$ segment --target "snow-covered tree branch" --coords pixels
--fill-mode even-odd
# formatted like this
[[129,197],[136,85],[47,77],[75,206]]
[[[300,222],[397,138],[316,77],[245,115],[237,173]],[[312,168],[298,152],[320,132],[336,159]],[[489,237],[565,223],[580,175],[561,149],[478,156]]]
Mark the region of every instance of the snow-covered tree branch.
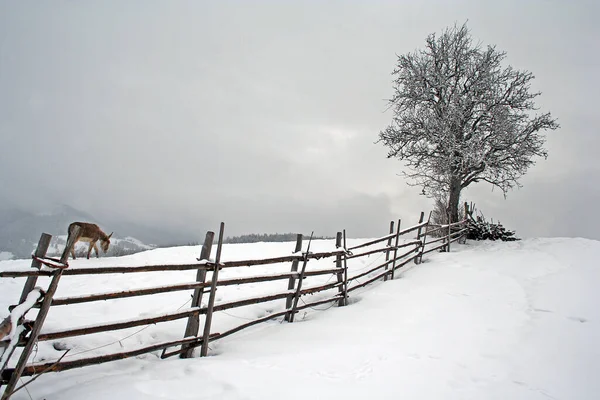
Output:
[[410,180],[409,184],[422,187],[425,196],[449,198],[448,209],[453,220],[457,220],[460,191],[474,182],[487,182],[501,189],[504,193],[519,185],[519,179],[534,163],[534,157],[548,157],[544,146],[545,138],[541,132],[548,129],[553,130],[560,127],[549,113],[538,114],[534,101],[541,93],[531,91],[530,84],[534,77],[532,73],[501,66],[506,54],[491,46],[484,47],[474,43],[466,24],[446,29],[439,37],[433,34],[427,38],[425,49],[399,56],[394,72],[394,97],[389,101],[394,114],[391,124],[379,134],[379,141],[389,148],[388,156],[403,160],[410,171],[404,173]]

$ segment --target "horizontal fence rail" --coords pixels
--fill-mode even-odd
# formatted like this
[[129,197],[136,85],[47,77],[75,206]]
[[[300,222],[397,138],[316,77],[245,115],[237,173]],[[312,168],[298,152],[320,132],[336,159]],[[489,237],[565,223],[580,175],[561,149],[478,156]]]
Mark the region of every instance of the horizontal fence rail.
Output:
[[[110,274],[137,273],[146,272],[159,272],[180,271],[204,269],[211,271],[214,267],[207,262],[202,263],[173,265],[158,265],[136,266],[132,267],[126,266],[83,268],[65,268],[62,273],[63,276],[85,275]],[[42,276],[51,277],[55,271],[41,270],[0,270],[0,277],[13,278],[35,276]]]
[[421,241],[414,241],[407,243],[396,246],[390,246],[383,248],[375,249],[370,251],[362,252],[364,253],[353,254],[347,257],[347,261],[348,260],[365,256],[373,254],[386,252],[392,250],[398,249],[409,246],[414,245],[421,245]]
[[[415,248],[391,260],[389,260],[366,271],[356,275],[348,278],[348,282],[359,279],[387,266],[394,263],[415,252],[419,250],[419,247],[415,247]],[[390,271],[385,271],[387,272],[383,275],[392,273]]]
[[[204,269],[209,271],[214,270],[215,263],[208,261],[196,264],[168,265],[153,265],[133,267],[122,266],[108,267],[80,268],[65,269],[62,276],[83,275],[110,274],[115,274],[145,272],[160,272],[179,271]],[[219,268],[228,268],[250,266],[276,264],[286,262],[291,262],[297,260],[303,260],[305,256],[299,255],[290,255],[281,257],[262,259],[232,261],[228,261],[219,263]],[[51,277],[54,272],[46,270],[0,270],[0,278],[14,278],[34,276],[45,277]],[[330,252],[312,253],[308,254],[308,259],[318,259],[331,257],[339,254],[343,254],[344,250]]]
[[[97,301],[101,301],[163,293],[210,287],[210,283],[189,282],[191,283],[186,283],[145,288],[116,292],[111,292],[52,299],[51,306],[68,305]],[[280,273],[280,274],[266,275],[253,277],[226,279],[217,281],[217,286],[224,286],[237,285],[249,283],[255,283],[288,279],[292,277],[298,278],[299,273]],[[338,269],[327,269],[325,270],[307,271],[304,276],[315,276],[340,273]],[[34,306],[39,308],[39,305]]]
[[401,231],[397,233],[393,233],[377,239],[363,243],[353,247],[349,247],[348,250],[353,250],[364,247],[371,246],[371,245],[386,241],[393,238],[409,233],[423,227],[427,226],[427,222],[424,222],[408,228]]
[[[69,361],[39,364],[33,364],[25,367],[21,376],[30,376],[41,373],[63,371],[76,368],[103,363],[105,362],[119,360],[134,357],[151,352],[183,344],[191,344],[195,345],[202,342],[203,338],[192,337],[179,340],[159,343],[149,346],[130,351],[85,358]],[[7,380],[14,371],[14,369],[6,369],[2,374],[2,379]],[[220,334],[216,333],[209,338],[217,337]]]

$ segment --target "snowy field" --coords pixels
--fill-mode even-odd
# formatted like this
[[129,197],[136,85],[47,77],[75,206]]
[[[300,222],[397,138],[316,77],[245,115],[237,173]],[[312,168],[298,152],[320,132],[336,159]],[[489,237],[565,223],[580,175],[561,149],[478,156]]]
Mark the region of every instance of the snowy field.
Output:
[[[412,266],[393,281],[375,283],[352,293],[350,306],[338,308],[326,305],[300,312],[294,324],[282,323],[280,319],[254,326],[211,344],[210,358],[159,360],[160,352],[130,359],[43,376],[27,387],[33,400],[128,399],[426,399],[600,399],[600,339],[600,242],[582,239],[551,238],[505,243],[487,242],[453,246],[451,253],[429,253],[420,266]],[[51,308],[43,332],[170,312],[189,305],[190,291]],[[127,350],[183,337],[185,320],[38,344],[35,362],[51,362],[71,348],[65,360]],[[120,290],[195,281],[195,271],[63,277],[56,297]],[[85,267],[193,262],[200,252],[200,246],[152,250],[124,257],[69,261],[72,267]],[[212,332],[220,332],[253,319],[284,309],[285,299],[216,313]],[[293,251],[293,243],[225,244],[222,259],[229,260],[288,255]],[[285,290],[287,280],[218,288],[217,303]],[[0,319],[8,315],[7,307],[18,300],[24,279],[0,279]],[[289,264],[223,269],[220,279],[289,271]],[[350,277],[382,261],[381,254],[349,262]],[[0,261],[0,269],[29,268],[30,260]],[[314,241],[310,251],[334,250],[334,241]],[[309,269],[331,268],[331,259],[309,262]],[[318,285],[331,278],[327,276],[308,278],[304,286]],[[29,394],[22,389],[12,399],[30,399]],[[317,296],[305,296],[305,300],[317,300]],[[46,287],[48,280],[40,280],[40,286]],[[363,241],[351,240],[349,246]]]

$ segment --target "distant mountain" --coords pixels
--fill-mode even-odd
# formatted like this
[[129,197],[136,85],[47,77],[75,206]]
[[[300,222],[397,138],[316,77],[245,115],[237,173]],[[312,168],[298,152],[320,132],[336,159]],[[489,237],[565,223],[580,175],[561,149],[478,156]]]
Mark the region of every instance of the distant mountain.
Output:
[[108,216],[98,218],[106,225],[102,225],[109,231],[114,231],[116,236],[121,237],[131,236],[139,240],[144,243],[157,247],[183,245],[199,240],[193,232],[186,232],[160,227],[156,227],[144,225],[126,220]]
[[[29,258],[36,246],[41,234],[45,232],[54,236],[48,251],[49,256],[62,253],[66,241],[68,225],[74,221],[86,221],[95,222],[108,233],[114,231],[111,247],[108,255],[118,255],[129,254],[153,248],[134,237],[134,232],[141,233],[140,229],[135,227],[129,231],[126,223],[121,223],[118,232],[115,227],[106,225],[89,214],[66,205],[62,205],[48,212],[42,213],[34,213],[25,211],[15,207],[0,206],[0,253],[4,259],[9,257],[10,252],[14,258]],[[77,246],[79,252],[83,251],[84,246],[87,250],[87,244],[82,243]],[[150,234],[144,236],[159,236]]]
[[66,230],[70,222],[74,220],[90,220],[91,216],[67,206],[63,206],[51,211],[47,213],[39,214],[24,211],[17,208],[0,208],[0,251],[11,252],[16,258],[29,257],[38,241],[41,233],[46,232],[53,235],[66,234]]
[[[155,246],[147,245],[135,238],[131,237],[119,238],[113,235],[108,252],[106,254],[102,252],[100,245],[98,245],[100,256],[122,256],[152,249]],[[53,256],[60,256],[63,252],[66,245],[67,235],[61,235],[57,236],[53,236],[46,255]],[[78,257],[85,257],[89,248],[89,244],[84,242],[78,242],[75,247],[76,255]],[[92,249],[91,257],[95,257],[95,253]]]

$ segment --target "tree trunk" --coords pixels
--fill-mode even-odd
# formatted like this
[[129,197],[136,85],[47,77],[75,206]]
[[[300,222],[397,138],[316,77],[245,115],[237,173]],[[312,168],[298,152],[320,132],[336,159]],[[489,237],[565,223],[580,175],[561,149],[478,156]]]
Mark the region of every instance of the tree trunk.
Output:
[[450,215],[451,220],[449,222],[451,223],[459,221],[459,211],[458,211],[460,199],[461,188],[461,184],[460,179],[452,178],[450,186],[448,205],[448,212]]

